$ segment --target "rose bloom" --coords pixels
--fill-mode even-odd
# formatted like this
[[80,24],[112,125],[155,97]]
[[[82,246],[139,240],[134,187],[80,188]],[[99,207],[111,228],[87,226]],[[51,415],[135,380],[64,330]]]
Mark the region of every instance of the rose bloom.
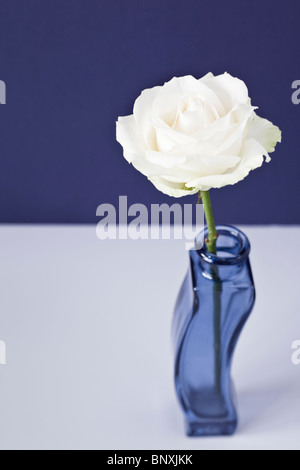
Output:
[[143,91],[134,104],[133,115],[119,118],[117,124],[117,140],[123,147],[125,159],[147,177],[162,192],[175,197],[179,197],[195,193],[234,184],[242,180],[253,170],[261,166],[265,158],[270,161],[269,153],[274,152],[277,142],[281,142],[281,131],[269,121],[258,117],[255,111],[256,107],[252,106],[245,83],[227,73],[217,76],[210,73],[200,79],[189,76],[175,78],[161,86]]

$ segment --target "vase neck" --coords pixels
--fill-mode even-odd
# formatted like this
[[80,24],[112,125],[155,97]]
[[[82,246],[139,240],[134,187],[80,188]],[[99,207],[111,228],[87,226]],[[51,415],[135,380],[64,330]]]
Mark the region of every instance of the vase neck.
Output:
[[[229,279],[237,273],[248,259],[250,251],[250,244],[246,235],[241,231],[235,227],[223,225],[220,225],[216,227],[218,235],[217,246],[217,253],[215,254],[210,253],[205,242],[203,246],[192,254],[192,258],[201,265],[202,275],[207,278],[222,281]],[[206,228],[199,236],[198,241],[208,239],[208,232]]]

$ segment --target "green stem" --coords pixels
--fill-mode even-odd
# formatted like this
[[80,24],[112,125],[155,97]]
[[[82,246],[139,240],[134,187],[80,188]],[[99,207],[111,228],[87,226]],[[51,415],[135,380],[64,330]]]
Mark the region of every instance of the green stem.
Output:
[[[219,279],[219,275],[218,266],[216,265],[211,267],[211,273],[214,284],[213,293],[214,315],[213,314],[214,337],[215,370],[215,389],[218,395],[221,393],[221,294],[222,286]],[[216,245],[218,236],[213,215],[209,191],[204,192],[200,192],[199,197],[202,199],[208,228],[208,238],[206,241],[206,246],[211,253],[216,254],[217,252]]]
[[218,235],[216,229],[214,218],[212,210],[211,201],[209,191],[201,191],[200,194],[203,202],[205,214],[206,219],[208,228],[208,239],[206,240],[206,244],[208,249],[211,253],[216,254],[216,246]]

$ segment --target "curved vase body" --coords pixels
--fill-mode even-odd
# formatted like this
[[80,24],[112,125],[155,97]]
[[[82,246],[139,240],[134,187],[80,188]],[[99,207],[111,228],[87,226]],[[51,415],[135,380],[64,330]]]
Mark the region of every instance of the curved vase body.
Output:
[[[175,378],[177,394],[185,414],[188,436],[229,435],[235,432],[237,425],[237,414],[234,402],[234,392],[231,377],[231,361],[236,344],[244,325],[252,310],[255,300],[255,292],[249,259],[250,245],[246,236],[236,228],[228,226],[217,226],[219,236],[217,246],[217,255],[210,254],[205,246],[199,250],[190,251],[190,268],[179,294],[174,314],[173,331],[173,340],[175,351]],[[206,231],[203,236],[208,237]]]

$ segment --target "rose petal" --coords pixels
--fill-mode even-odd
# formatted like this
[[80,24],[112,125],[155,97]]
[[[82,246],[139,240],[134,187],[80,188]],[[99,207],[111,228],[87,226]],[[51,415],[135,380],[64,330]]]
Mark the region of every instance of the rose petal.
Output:
[[177,111],[180,103],[180,99],[186,96],[196,95],[204,101],[208,101],[213,104],[220,116],[225,114],[224,108],[221,102],[214,92],[203,83],[191,76],[184,76],[186,77],[174,78],[165,84],[157,95],[153,105],[153,110],[154,114],[158,115],[171,127],[176,119],[177,115]]
[[156,130],[157,146],[159,151],[164,152],[162,153],[171,151],[174,147],[181,146],[185,146],[193,144],[197,142],[194,138],[184,134],[180,133],[173,129],[167,126],[163,127],[159,126],[155,126]]
[[157,152],[148,151],[146,154],[146,161],[154,165],[151,170],[156,171],[158,176],[160,170],[162,175],[181,177],[181,180],[185,180],[197,178],[197,176],[202,176],[222,173],[227,169],[234,167],[240,162],[240,157],[233,155],[223,155],[219,156],[205,155],[198,155],[190,157],[186,157],[185,155],[175,157]]
[[281,142],[282,138],[281,137],[281,133],[280,129],[269,121],[265,119],[261,118],[255,114],[248,135],[251,139],[252,136],[255,139],[265,148],[266,152],[271,153],[275,151],[276,144]]
[[227,170],[236,166],[241,160],[240,156],[223,154],[221,155],[215,155],[191,157],[187,158],[187,159],[184,165],[184,168],[198,174],[202,176],[215,175],[220,174]]
[[[143,174],[148,177],[157,176],[164,176],[179,179],[179,181],[186,181],[194,178],[198,175],[194,172],[184,168],[184,164],[186,157],[182,157],[176,161],[172,157],[157,153],[160,157],[160,160],[158,164],[150,157],[156,152],[147,151],[147,158],[142,158],[142,159],[138,156],[132,156],[132,161],[133,166]],[[167,159],[170,162],[167,165]],[[181,166],[178,164],[181,163]]]
[[199,190],[192,188],[186,188],[184,184],[185,183],[176,183],[168,181],[161,177],[151,177],[149,178],[148,178],[154,185],[157,189],[165,194],[169,195],[169,196],[178,198],[181,197],[188,195],[196,194]]
[[264,156],[266,157],[266,161],[271,161],[266,150],[258,141],[252,138],[247,138],[243,144],[242,157],[240,168],[244,168],[252,170],[257,168],[262,165],[264,160]]
[[216,146],[216,154],[225,154],[240,155],[241,148],[246,135],[248,133],[249,123],[251,117],[254,112],[255,107],[242,105],[237,105],[232,112],[235,120],[238,124],[233,132],[225,138],[223,142],[220,146]]
[[243,154],[240,161],[240,164],[236,167],[227,171],[220,175],[202,177],[195,180],[189,181],[186,185],[187,187],[196,188],[199,190],[206,191],[212,188],[220,188],[227,185],[233,185],[242,180],[253,170],[259,167],[263,164],[263,157],[265,150],[256,140],[247,138],[243,146]]
[[116,124],[116,137],[117,141],[121,144],[123,148],[123,152],[124,156],[129,163],[131,163],[134,154],[143,156],[145,153],[144,145],[137,125],[135,119],[133,115],[123,117],[119,117],[119,118]]
[[237,103],[242,104],[249,104],[249,97],[248,90],[244,82],[239,79],[234,77],[227,73],[205,80],[207,86],[218,96],[225,108],[227,112],[231,110]]
[[157,150],[156,133],[151,120],[152,111],[153,103],[155,99],[161,88],[160,86],[144,90],[135,102],[134,107],[133,113],[142,136],[147,149]]

